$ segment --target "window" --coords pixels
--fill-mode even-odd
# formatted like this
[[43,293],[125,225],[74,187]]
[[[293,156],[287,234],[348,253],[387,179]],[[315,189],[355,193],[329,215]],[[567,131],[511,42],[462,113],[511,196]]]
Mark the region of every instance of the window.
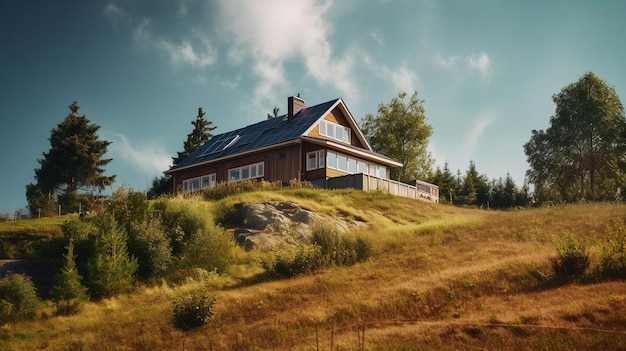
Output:
[[207,175],[201,177],[201,186],[203,189],[206,188],[211,188],[216,186],[216,174],[214,173]]
[[306,169],[307,171],[312,170],[314,170],[320,168],[324,168],[325,164],[324,159],[324,150],[318,150],[311,152],[307,153],[306,158],[307,158]]
[[259,178],[264,176],[264,162],[253,164],[231,169],[229,171],[229,182],[236,182],[244,180]]
[[388,179],[388,168],[374,163],[371,163],[342,154],[330,151],[327,151],[327,164],[328,168],[338,170],[350,174],[362,173],[384,179]]
[[199,177],[198,178],[194,178],[188,179],[183,181],[183,191],[187,193],[188,192],[192,192],[200,190],[200,187],[201,181]]
[[323,120],[319,125],[319,131],[320,135],[325,136],[329,138],[344,142],[345,143],[350,144],[351,136],[351,132],[350,128],[331,122]]
[[335,169],[337,168],[337,154],[334,152],[329,151],[327,154],[327,162],[328,168]]

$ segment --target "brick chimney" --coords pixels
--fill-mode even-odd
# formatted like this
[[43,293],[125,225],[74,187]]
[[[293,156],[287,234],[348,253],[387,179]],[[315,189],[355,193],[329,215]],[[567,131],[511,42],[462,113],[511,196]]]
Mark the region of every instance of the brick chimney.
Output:
[[306,105],[305,101],[298,96],[297,97],[291,96],[292,97],[288,97],[288,112],[287,117],[288,121],[290,121],[294,119],[298,113],[299,112],[304,109]]

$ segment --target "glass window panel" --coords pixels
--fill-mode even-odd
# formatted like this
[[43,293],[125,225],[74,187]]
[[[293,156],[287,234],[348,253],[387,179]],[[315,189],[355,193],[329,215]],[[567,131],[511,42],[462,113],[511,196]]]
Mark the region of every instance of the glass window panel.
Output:
[[329,123],[328,127],[327,128],[327,136],[331,138],[335,138],[334,131],[335,129],[332,124]]
[[259,163],[257,168],[258,172],[258,175],[259,177],[263,177],[264,175],[264,163]]
[[366,174],[367,172],[367,163],[364,162],[359,160],[358,162],[357,160],[357,171],[358,173],[362,173]]
[[325,136],[326,134],[326,123],[325,121],[321,121],[319,125],[319,131],[320,135]]
[[387,177],[386,175],[387,171],[386,167],[379,166],[378,168],[379,174],[378,178],[386,179]]
[[240,169],[231,169],[229,173],[229,180],[232,182],[239,181],[240,179]]
[[241,172],[241,176],[242,180],[249,179],[250,177],[250,167],[248,166],[244,166],[246,167],[242,167]]
[[357,173],[357,160],[353,158],[348,158],[348,172],[353,174],[356,173]]
[[339,154],[337,156],[337,169],[343,171],[347,172],[347,156]]
[[257,169],[256,165],[254,165],[250,168],[251,172],[250,171],[251,175],[251,178],[256,178],[257,176]]
[[319,150],[318,153],[319,168],[323,168],[325,167],[325,163],[324,150]]
[[328,152],[327,155],[327,164],[329,168],[336,169],[337,167],[337,163],[336,158],[337,160],[337,154],[333,152]]
[[350,143],[350,139],[351,133],[349,132],[351,132],[349,128],[344,127],[344,134],[343,141],[347,143]]
[[307,170],[313,170],[317,168],[317,152],[307,153]]
[[336,125],[335,132],[335,138],[338,140],[343,140],[343,132],[344,130],[342,126],[338,125]]
[[210,186],[210,177],[208,176],[204,176],[203,175],[201,184],[202,188],[205,188]]

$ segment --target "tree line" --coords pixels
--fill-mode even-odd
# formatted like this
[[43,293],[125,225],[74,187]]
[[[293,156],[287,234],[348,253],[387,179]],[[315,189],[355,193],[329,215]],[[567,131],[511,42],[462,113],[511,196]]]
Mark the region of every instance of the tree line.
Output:
[[[471,161],[465,173],[451,171],[447,163],[433,171],[434,159],[427,149],[432,127],[426,123],[425,102],[415,92],[410,96],[403,92],[386,104],[381,103],[376,114],[368,114],[360,121],[361,129],[373,150],[401,162],[403,167],[390,170],[390,178],[404,182],[420,179],[440,186],[440,201],[445,203],[492,208],[508,208],[542,204],[548,202],[570,202],[584,200],[601,201],[621,199],[621,193],[626,184],[626,122],[623,106],[614,88],[589,71],[577,81],[565,87],[552,97],[555,104],[555,113],[549,117],[550,126],[545,130],[532,130],[530,139],[523,147],[529,165],[524,184],[518,187],[508,173],[504,179],[490,179],[477,171],[475,163]],[[31,215],[55,215],[61,205],[66,212],[79,212],[82,203],[95,203],[102,189],[113,184],[116,175],[105,175],[105,167],[112,159],[103,158],[111,142],[99,138],[97,132],[100,127],[78,113],[80,106],[75,102],[69,106],[71,113],[50,133],[50,150],[37,160],[40,166],[35,172],[35,183],[26,185],[26,196]],[[211,131],[216,128],[199,107],[196,119],[191,122],[193,129],[183,144],[183,151],[171,158],[176,165],[212,137]],[[155,177],[147,194],[150,199],[170,193],[173,188],[170,176]],[[273,116],[277,115],[279,109],[274,107]]]

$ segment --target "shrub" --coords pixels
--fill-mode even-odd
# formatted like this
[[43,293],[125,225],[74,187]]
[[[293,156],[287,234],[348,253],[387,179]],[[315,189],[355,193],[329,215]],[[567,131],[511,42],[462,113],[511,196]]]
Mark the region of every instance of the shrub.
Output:
[[599,276],[612,279],[626,279],[626,236],[624,230],[624,228],[616,224],[613,229],[609,231],[608,239],[601,249],[601,253],[597,269],[596,269]]
[[0,280],[0,324],[2,324],[13,321],[33,318],[36,314],[36,310],[40,303],[40,300],[37,295],[34,285],[29,277],[19,274],[10,274]]
[[207,229],[200,230],[193,234],[186,244],[182,254],[178,261],[177,269],[185,269],[200,268],[209,271],[215,271],[222,274],[229,266],[235,263],[236,259],[236,244],[232,236],[228,234],[221,228],[215,226]]
[[190,282],[185,286],[178,288],[172,299],[173,307],[173,316],[172,320],[175,327],[182,330],[188,330],[202,326],[213,316],[213,307],[216,301],[216,297],[209,292],[206,284]]
[[556,246],[557,256],[550,259],[550,261],[555,282],[560,283],[568,283],[583,277],[590,263],[589,256],[586,245],[582,242],[580,242],[574,238],[568,233],[563,238]]
[[336,226],[329,222],[321,222],[315,224],[312,231],[312,243],[319,246],[321,250],[321,254],[326,266],[339,265],[343,265],[347,266],[366,261],[369,257],[371,250],[371,244],[367,241],[361,238],[355,238],[348,235],[340,235]]
[[209,188],[203,191],[202,196],[207,200],[220,200],[232,195],[241,193],[250,192],[261,190],[281,189],[282,185],[281,181],[273,182],[250,180],[245,180],[247,181],[222,183],[213,188]]
[[341,235],[333,224],[329,222],[321,222],[315,224],[312,231],[312,245],[298,248],[295,254],[289,255],[284,254],[277,256],[275,260],[272,264],[263,261],[264,268],[271,274],[281,277],[293,277],[300,274],[307,273],[311,273],[321,269],[333,266],[346,266],[353,265],[359,262],[363,262],[369,258],[371,251],[371,243],[362,238],[354,238],[348,235]]
[[324,267],[321,251],[319,246],[312,246],[308,247],[301,247],[292,255],[285,255],[285,254],[277,256],[275,262],[272,264],[264,263],[265,268],[273,275],[285,278],[290,278],[305,273],[312,273]]

